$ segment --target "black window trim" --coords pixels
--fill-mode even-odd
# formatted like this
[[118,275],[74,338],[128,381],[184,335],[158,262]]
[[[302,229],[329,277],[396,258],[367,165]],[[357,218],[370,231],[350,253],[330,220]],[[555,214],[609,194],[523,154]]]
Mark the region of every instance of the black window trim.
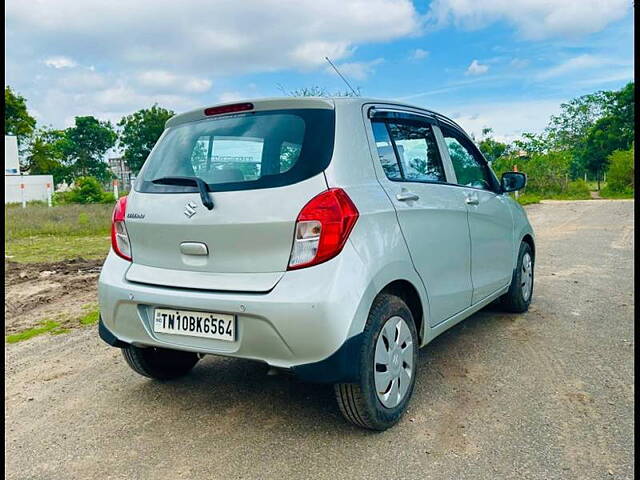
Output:
[[[414,115],[411,119],[410,115],[406,117],[387,117],[371,118],[371,124],[376,123],[384,123],[390,140],[396,161],[400,171],[401,179],[393,179],[388,177],[385,171],[385,178],[389,181],[399,183],[437,184],[438,185],[452,185],[446,179],[446,172],[441,153],[436,145],[442,171],[445,177],[445,181],[431,180],[423,180],[407,179],[404,174],[404,169],[401,162],[396,143],[389,129],[389,123],[403,123],[407,124],[420,123],[428,123],[432,128],[432,133],[436,136],[432,126],[437,126],[435,119]],[[432,120],[426,122],[424,120]]]
[[[469,188],[475,190],[493,193],[497,195],[504,193],[500,183],[485,157],[462,127],[449,118],[437,112],[425,109],[403,105],[385,104],[367,104],[367,116],[371,122],[377,121],[388,122],[389,120],[401,118],[413,118],[418,121],[426,121],[431,124],[436,126],[440,129],[443,136],[442,128],[449,129],[457,133],[468,142],[474,152],[480,158],[481,162],[489,172],[491,178],[495,188],[489,190],[451,182],[427,181],[409,181],[403,178],[402,180],[394,180],[384,176],[391,182],[420,183],[442,184],[462,188]],[[441,159],[443,163],[443,152],[439,152]],[[400,164],[399,159],[396,152],[396,156],[399,166]],[[389,134],[392,142],[394,141]],[[447,150],[447,155],[450,156]]]

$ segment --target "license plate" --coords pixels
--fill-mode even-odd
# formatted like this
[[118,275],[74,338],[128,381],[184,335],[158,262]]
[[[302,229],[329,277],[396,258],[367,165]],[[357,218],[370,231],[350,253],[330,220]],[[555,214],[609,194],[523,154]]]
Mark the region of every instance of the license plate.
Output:
[[235,341],[235,328],[236,320],[234,315],[211,312],[192,311],[156,308],[154,314],[154,332],[214,339],[229,341]]

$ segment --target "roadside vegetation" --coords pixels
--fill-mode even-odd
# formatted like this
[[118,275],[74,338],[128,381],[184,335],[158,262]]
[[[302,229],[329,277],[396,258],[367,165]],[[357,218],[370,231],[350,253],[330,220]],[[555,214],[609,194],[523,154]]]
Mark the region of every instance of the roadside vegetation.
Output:
[[58,335],[68,333],[73,328],[91,326],[97,324],[99,317],[98,304],[92,303],[83,306],[81,316],[77,318],[62,314],[57,316],[55,320],[49,319],[45,319],[39,322],[37,326],[20,331],[6,336],[6,343],[15,343],[28,340],[37,336],[45,334]]
[[518,196],[521,203],[534,203],[535,198],[566,200],[592,198],[591,191],[598,191],[601,198],[634,198],[634,105],[635,95],[634,82],[617,91],[601,91],[579,97],[561,105],[560,114],[552,116],[546,129],[541,134],[523,133],[522,138],[510,144],[504,144],[494,139],[490,128],[484,129],[478,145],[491,164],[499,178],[504,172],[516,169],[527,174],[528,179],[527,188]]
[[108,253],[110,242],[110,219],[113,208],[113,204],[71,204],[49,207],[45,204],[33,204],[24,209],[18,204],[14,205],[5,205],[5,258],[16,262],[52,262],[81,257],[87,259],[104,257]]

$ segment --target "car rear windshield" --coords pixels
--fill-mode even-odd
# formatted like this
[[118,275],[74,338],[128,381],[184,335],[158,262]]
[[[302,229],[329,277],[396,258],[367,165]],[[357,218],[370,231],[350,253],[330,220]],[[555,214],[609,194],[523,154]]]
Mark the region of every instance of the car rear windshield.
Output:
[[165,177],[198,177],[208,184],[211,191],[224,191],[256,189],[278,187],[299,182],[322,172],[329,164],[333,151],[335,118],[333,109],[296,109],[246,113],[216,117],[178,125],[165,131],[147,160],[137,180],[135,188],[139,192],[162,193],[195,192],[198,187],[187,185],[166,185],[152,182]]

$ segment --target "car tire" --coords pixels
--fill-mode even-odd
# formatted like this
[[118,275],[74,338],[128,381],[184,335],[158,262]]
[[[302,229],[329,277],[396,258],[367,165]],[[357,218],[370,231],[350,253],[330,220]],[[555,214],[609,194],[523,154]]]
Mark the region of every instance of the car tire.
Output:
[[[359,357],[353,360],[360,363],[360,379],[358,383],[340,383],[334,385],[335,393],[340,410],[346,419],[355,425],[368,429],[382,431],[391,427],[397,423],[405,412],[414,388],[417,369],[417,351],[419,346],[418,337],[413,317],[410,310],[402,299],[394,295],[380,294],[375,300],[369,314],[363,333],[363,339]],[[380,386],[386,383],[385,368],[389,378],[398,376],[388,384],[386,389]],[[383,360],[379,364],[380,357],[386,359],[386,367]],[[397,335],[396,339],[391,338],[394,334],[394,328]],[[408,370],[410,381],[406,380]]]
[[534,258],[532,250],[528,243],[522,241],[519,252],[517,264],[512,277],[512,281],[510,286],[508,292],[501,297],[501,302],[504,310],[514,313],[522,313],[528,310],[532,298],[534,278]]
[[152,347],[144,348],[129,345],[126,347],[122,348],[123,355],[128,365],[137,373],[143,376],[159,380],[168,380],[180,377],[186,375],[195,365],[199,359],[198,354],[189,352]]

